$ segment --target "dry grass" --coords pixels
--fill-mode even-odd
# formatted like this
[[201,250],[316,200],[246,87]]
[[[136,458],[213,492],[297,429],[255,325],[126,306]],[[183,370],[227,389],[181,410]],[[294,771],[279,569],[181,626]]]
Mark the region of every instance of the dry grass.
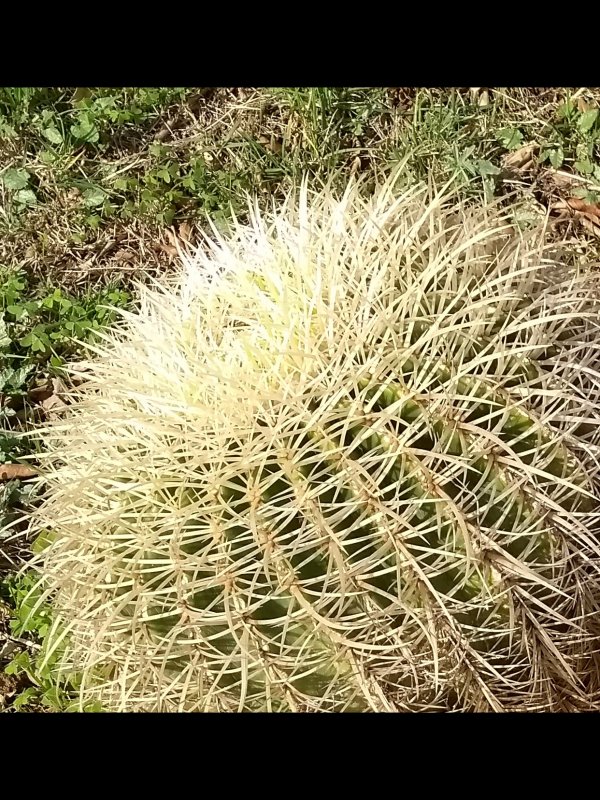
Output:
[[[183,100],[158,111],[154,123],[140,135],[123,137],[116,128],[101,154],[91,145],[63,149],[51,164],[40,160],[47,150],[33,137],[2,140],[0,162],[7,168],[25,167],[34,177],[41,201],[36,206],[15,217],[5,189],[0,204],[4,208],[0,258],[5,265],[22,266],[33,273],[65,284],[139,276],[146,269],[153,275],[169,263],[162,248],[165,224],[152,211],[127,219],[101,214],[98,228],[85,224],[85,209],[78,181],[102,187],[120,207],[119,192],[114,190],[115,177],[134,177],[142,182],[167,161],[184,167],[199,158],[206,164],[210,193],[217,185],[218,209],[226,213],[230,201],[240,210],[244,208],[246,191],[259,197],[264,206],[273,195],[282,197],[307,172],[322,174],[338,173],[342,184],[350,174],[365,174],[381,180],[409,148],[415,152],[409,172],[420,179],[430,172],[447,175],[456,165],[454,157],[474,146],[480,157],[499,163],[496,131],[507,125],[520,126],[526,137],[532,133],[543,140],[545,126],[568,96],[598,104],[599,90],[464,89],[300,90],[223,89],[192,92]],[[214,207],[205,210],[200,184],[195,199],[192,195],[175,214],[174,226],[186,221],[205,227],[206,213],[214,214]],[[519,187],[524,196],[537,195],[536,174],[524,175]],[[165,151],[158,159],[150,150],[159,142]]]

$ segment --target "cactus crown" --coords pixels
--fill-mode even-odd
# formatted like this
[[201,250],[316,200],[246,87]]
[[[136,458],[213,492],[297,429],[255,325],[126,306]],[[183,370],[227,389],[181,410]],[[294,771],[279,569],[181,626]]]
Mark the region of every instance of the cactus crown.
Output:
[[187,256],[178,282],[141,290],[140,308],[96,346],[65,414],[43,430],[45,498],[31,525],[53,533],[40,564],[57,613],[51,647],[64,646],[64,669],[82,672],[81,702],[93,698],[117,710],[344,710],[438,708],[477,709],[591,707],[598,702],[594,656],[598,606],[598,507],[599,355],[596,285],[576,272],[554,274],[543,254],[541,233],[519,235],[494,208],[467,209],[454,199],[419,187],[399,194],[390,180],[368,200],[351,184],[341,199],[306,187],[268,216],[252,208],[250,221]]

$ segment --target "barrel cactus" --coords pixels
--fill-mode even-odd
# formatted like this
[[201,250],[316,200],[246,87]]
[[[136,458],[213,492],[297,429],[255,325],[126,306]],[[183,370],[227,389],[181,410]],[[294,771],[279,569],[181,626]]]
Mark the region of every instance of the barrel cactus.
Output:
[[422,186],[401,191],[389,180],[369,197],[354,183],[339,197],[328,188],[303,188],[267,214],[251,205],[248,224],[235,223],[225,236],[216,231],[194,252],[183,253],[179,275],[140,291],[140,305],[96,345],[85,363],[73,366],[74,387],[65,411],[41,430],[43,502],[33,514],[30,531],[45,538],[38,565],[47,596],[52,598],[55,620],[45,647],[64,675],[78,673],[82,705],[94,699],[110,711],[215,711],[550,710],[600,708],[597,649],[600,602],[599,487],[600,388],[597,281],[575,267],[559,268],[544,248],[544,230],[520,232],[494,207],[465,208],[455,197]]

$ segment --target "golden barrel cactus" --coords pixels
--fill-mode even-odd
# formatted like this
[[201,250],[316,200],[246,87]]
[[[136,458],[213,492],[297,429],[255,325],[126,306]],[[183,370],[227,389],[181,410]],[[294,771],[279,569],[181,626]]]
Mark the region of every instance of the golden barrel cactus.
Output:
[[400,192],[391,179],[367,199],[353,183],[340,198],[326,187],[312,191],[305,185],[269,214],[251,207],[249,221],[185,254],[178,277],[140,291],[140,302],[73,372],[78,379],[65,412],[42,430],[44,498],[30,527],[48,542],[38,561],[46,596],[52,598],[55,622],[47,643],[48,658],[60,651],[59,671],[81,675],[80,702],[99,701],[105,710],[218,711],[545,710],[600,708],[597,655],[600,593],[598,450],[600,420],[597,280],[575,268],[559,268],[545,255],[543,230],[522,234],[494,207],[467,208],[452,196],[420,187]]

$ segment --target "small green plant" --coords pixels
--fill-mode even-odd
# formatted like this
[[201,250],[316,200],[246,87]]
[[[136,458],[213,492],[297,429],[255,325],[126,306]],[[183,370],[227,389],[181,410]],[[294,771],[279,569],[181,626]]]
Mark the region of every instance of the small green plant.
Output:
[[600,182],[600,109],[594,108],[578,109],[571,100],[567,100],[557,110],[554,120],[548,123],[541,133],[544,143],[539,160],[549,162],[555,169],[559,169],[566,163],[582,176],[591,177]]
[[517,150],[523,143],[523,133],[518,128],[512,127],[499,129],[496,135],[499,142],[508,150]]
[[374,127],[389,110],[385,101],[385,90],[376,88],[315,87],[272,90],[273,99],[283,103],[295,117],[299,126],[300,142],[295,157],[302,160],[295,167],[317,173],[337,171],[348,159],[349,154],[356,148],[359,141],[374,135]]
[[[19,480],[9,480],[0,485],[0,531],[9,530],[21,517],[24,509],[35,500],[35,488],[31,485]],[[10,441],[11,446],[2,452],[2,463],[11,462],[30,451],[25,446],[21,452],[18,446],[22,443]],[[4,433],[0,434],[4,437]]]
[[161,109],[182,99],[190,91],[183,88],[46,89],[34,88],[1,88],[0,93],[0,125],[6,136],[16,136],[25,129],[31,134],[38,134],[38,144],[58,148],[86,145],[102,150],[107,146],[107,135],[112,133],[115,129],[130,130],[139,135],[145,126],[155,120]]
[[[123,307],[128,301],[128,295],[122,290],[111,288],[77,297],[62,290],[41,285],[32,285],[25,272],[4,271],[0,278],[0,464],[11,464],[31,454],[33,443],[25,434],[35,415],[35,401],[32,397],[33,387],[51,375],[61,374],[64,359],[77,353],[80,343],[93,340],[97,333],[115,318],[114,307]],[[18,696],[13,704],[15,709],[44,706],[57,710],[70,710],[77,678],[73,676],[64,684],[54,680],[53,656],[42,663],[45,642],[51,611],[47,605],[37,605],[38,597],[32,590],[35,582],[33,573],[17,576],[11,573],[0,580],[0,595],[11,617],[10,628],[15,636],[28,642],[31,648],[20,651],[6,668],[7,674],[27,678],[29,684]],[[22,520],[23,510],[36,502],[36,489],[34,484],[20,480],[10,480],[0,485],[0,544],[4,547]]]
[[[31,404],[28,394],[34,383],[43,374],[59,374],[65,357],[76,352],[79,342],[88,341],[105,325],[113,321],[115,313],[112,307],[125,305],[128,300],[127,293],[117,289],[109,289],[81,298],[67,296],[62,290],[36,287],[33,291],[24,272],[11,272],[0,277],[0,464],[14,462],[30,452],[30,444],[22,434]],[[11,515],[8,511],[19,492],[13,483],[11,490],[0,499],[0,508],[8,519]]]
[[37,197],[35,192],[30,185],[31,175],[26,169],[22,168],[17,169],[11,168],[3,172],[0,177],[5,188],[11,192],[14,205],[17,212],[36,205],[37,201]]
[[519,136],[518,130],[499,129],[493,109],[485,110],[474,106],[451,90],[445,97],[433,96],[427,92],[419,93],[415,99],[410,120],[398,129],[397,138],[391,156],[392,161],[405,162],[405,172],[410,181],[425,180],[432,174],[440,180],[450,180],[466,195],[484,196],[488,201],[497,193],[501,171],[500,157],[504,147],[513,147]]
[[[110,324],[114,319],[114,308],[125,305],[129,299],[127,293],[117,288],[111,288],[79,298],[67,295],[62,289],[37,287],[32,294],[26,274],[18,271],[7,276],[0,283],[0,348],[8,364],[24,363],[20,370],[30,370],[33,362],[45,362],[49,360],[52,367],[60,366],[63,356],[76,349],[77,343],[90,339],[105,325]],[[21,371],[12,371],[10,381],[21,380],[25,374]]]
[[60,289],[41,286],[31,287],[25,272],[13,271],[0,275],[0,463],[13,461],[29,452],[30,445],[24,437],[13,432],[15,426],[21,428],[26,419],[30,391],[36,380],[45,375],[60,374],[66,356],[77,354],[80,343],[93,340],[101,328],[115,320],[116,308],[125,306],[129,300],[128,293],[117,288],[109,288],[77,298]]
[[[45,707],[53,711],[69,711],[78,709],[76,701],[78,685],[77,676],[71,676],[65,681],[58,683],[55,667],[60,657],[60,650],[47,655],[44,647],[46,638],[50,629],[52,611],[50,606],[40,601],[36,574],[29,572],[18,576],[12,575],[0,582],[0,600],[7,602],[11,611],[10,632],[21,640],[26,637],[29,648],[19,651],[4,669],[6,674],[16,677],[26,676],[29,685],[22,690],[13,701],[12,706],[16,711],[28,707]],[[89,704],[84,710],[91,712],[100,710],[99,704]]]
[[[167,159],[157,163],[153,155],[153,146],[149,132],[171,107],[184,105],[190,89],[65,89],[57,90],[0,88],[0,131],[4,131],[6,141],[13,141],[27,148],[21,160],[13,160],[0,174],[0,183],[9,201],[3,222],[11,232],[27,225],[27,215],[32,211],[43,215],[45,209],[63,203],[65,194],[76,192],[79,199],[71,206],[70,221],[75,239],[101,227],[102,222],[118,216],[128,220],[135,214],[169,226],[176,213],[194,205],[194,185],[184,186],[191,179],[187,156],[179,160],[177,167]],[[137,150],[148,151],[152,164],[134,156],[131,166],[123,170],[121,163]],[[179,167],[181,171],[181,180],[174,173]]]
[[136,217],[151,218],[164,225],[170,225],[177,216],[185,217],[193,214],[195,210],[200,210],[217,221],[230,218],[231,209],[239,211],[244,193],[252,184],[247,172],[211,167],[204,156],[194,156],[179,160],[167,147],[155,142],[149,148],[150,163],[143,172],[133,173],[126,177],[118,177],[112,182],[111,201],[114,212],[126,219]]

